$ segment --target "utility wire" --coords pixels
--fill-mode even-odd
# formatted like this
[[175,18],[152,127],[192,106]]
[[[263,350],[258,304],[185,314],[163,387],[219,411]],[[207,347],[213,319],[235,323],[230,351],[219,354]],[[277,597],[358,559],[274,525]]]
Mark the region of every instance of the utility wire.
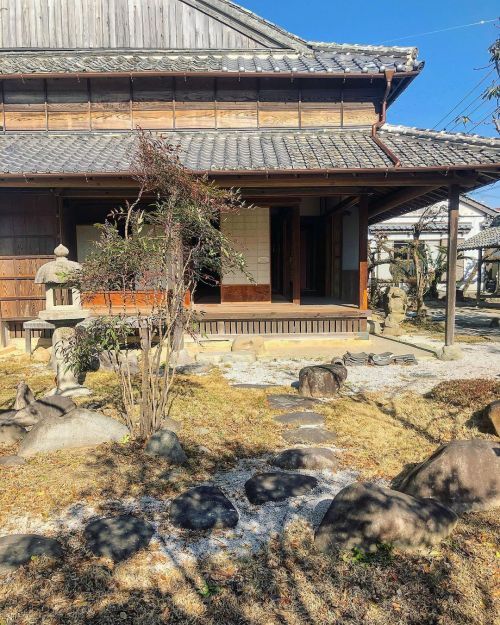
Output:
[[495,71],[493,68],[489,73],[480,80],[451,110],[443,117],[438,121],[432,129],[434,130],[444,121],[470,97],[480,85],[484,83]]
[[477,128],[487,121],[490,117],[491,118],[498,109],[496,106],[495,108],[486,115],[481,121],[477,123],[470,129],[469,133],[470,133]]
[[483,25],[495,22],[500,18],[494,18],[496,19],[485,20],[481,20],[477,22],[460,25],[421,33],[419,33],[398,38],[386,40],[380,43],[383,44],[406,40],[418,37],[436,34],[470,27]]
[[[464,117],[470,118],[474,113],[485,105],[489,101],[483,98],[479,105],[472,110],[467,113],[467,110],[470,106],[465,109],[457,116],[458,122],[456,119],[454,124],[449,130],[446,125],[445,130],[451,132],[460,125],[461,122]],[[478,96],[481,97],[483,96]]]

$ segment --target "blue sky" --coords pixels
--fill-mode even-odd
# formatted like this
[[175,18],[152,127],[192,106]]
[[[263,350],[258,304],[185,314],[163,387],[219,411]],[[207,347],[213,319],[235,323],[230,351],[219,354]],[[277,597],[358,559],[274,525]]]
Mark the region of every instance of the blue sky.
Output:
[[[389,122],[431,129],[471,90],[489,73],[487,49],[499,34],[498,24],[487,24],[428,35],[419,34],[496,18],[500,15],[499,0],[421,0],[410,2],[399,0],[387,0],[382,4],[373,0],[358,0],[349,2],[335,0],[239,0],[240,4],[296,34],[310,40],[349,43],[415,46],[420,50],[420,58],[426,61],[426,66],[421,74],[390,109],[388,116]],[[455,125],[454,119],[471,103],[467,113],[482,105],[471,116],[475,124],[484,119],[493,108],[493,102],[487,103],[475,99],[483,87],[491,83],[492,75],[447,119],[449,130]],[[489,205],[500,207],[500,183],[475,195]],[[489,120],[474,129],[474,133],[490,136],[498,136]],[[442,130],[447,124],[443,121],[437,128]],[[462,131],[464,127],[459,125],[453,130]]]

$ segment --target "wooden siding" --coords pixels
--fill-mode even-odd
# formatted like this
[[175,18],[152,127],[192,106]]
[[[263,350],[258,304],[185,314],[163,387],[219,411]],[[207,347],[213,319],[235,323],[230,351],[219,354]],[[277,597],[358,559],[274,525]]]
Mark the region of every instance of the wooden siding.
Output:
[[277,47],[276,42],[268,41],[262,35],[246,33],[247,29],[234,23],[230,25],[217,18],[217,12],[209,9],[204,12],[181,0],[0,0],[0,48],[45,48],[62,49],[81,48],[86,49],[99,48],[118,49],[122,48],[141,49],[245,49]]
[[382,95],[378,87],[368,85],[363,88],[341,88],[331,79],[307,79],[291,82],[286,79],[259,79],[205,78],[139,77],[133,79],[122,77],[109,77],[92,79],[62,78],[46,79],[6,80],[1,84],[0,121],[5,131],[110,130],[130,130],[139,126],[145,129],[230,129],[337,127],[367,125],[377,121]]
[[45,296],[43,286],[33,284],[36,272],[41,265],[53,259],[53,250],[57,243],[57,200],[53,195],[3,193],[0,197],[0,319],[30,319],[36,317],[44,305]]
[[202,336],[253,335],[284,335],[297,334],[301,335],[322,334],[358,334],[367,332],[367,318],[356,316],[351,317],[330,315],[326,313],[319,318],[302,317],[299,312],[295,318],[267,318],[263,315],[252,319],[226,319],[222,314],[220,319],[204,319],[195,324],[196,329]]

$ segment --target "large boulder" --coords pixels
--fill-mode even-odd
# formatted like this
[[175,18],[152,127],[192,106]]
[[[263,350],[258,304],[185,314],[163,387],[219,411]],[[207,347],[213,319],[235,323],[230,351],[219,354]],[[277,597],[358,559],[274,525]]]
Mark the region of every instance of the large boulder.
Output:
[[32,427],[43,419],[55,417],[60,417],[75,409],[76,405],[71,398],[55,395],[42,398],[33,402],[24,408],[18,411],[10,417],[10,421],[24,427]]
[[343,550],[358,549],[365,552],[374,552],[381,544],[389,544],[401,549],[414,550],[429,548],[438,543],[451,533],[457,522],[457,517],[454,512],[437,502],[429,499],[418,499],[387,488],[366,484],[353,484],[339,492],[332,502],[315,534],[315,543],[319,550],[327,552],[336,547]]
[[120,562],[130,557],[140,550],[148,546],[154,533],[154,529],[151,524],[137,517],[130,515],[122,515],[117,517],[102,519],[96,519],[87,524],[84,530],[84,534],[88,547],[97,556],[110,558],[115,562]]
[[302,496],[308,493],[317,486],[318,482],[316,478],[306,475],[276,472],[277,473],[266,473],[256,475],[248,480],[245,484],[245,491],[248,499],[252,504],[257,505],[264,504],[270,502],[280,502],[292,497]]
[[174,432],[167,430],[160,430],[152,435],[148,441],[145,450],[147,454],[164,459],[173,464],[183,464],[187,461],[187,457],[181,445],[177,436]]
[[345,366],[340,364],[333,364],[329,365],[323,365],[307,367],[303,368],[299,374],[299,394],[305,397],[320,398],[327,398],[336,396],[347,377],[347,370]]
[[479,511],[487,510],[500,506],[500,443],[486,440],[471,440],[467,441],[454,441],[441,447],[428,459],[401,478],[396,478],[394,486],[400,491],[416,497],[432,498],[458,512]]
[[173,525],[184,529],[195,530],[226,529],[235,527],[239,519],[239,513],[232,503],[224,494],[220,488],[206,485],[194,488],[182,494],[172,501],[170,509],[170,519]]
[[7,424],[3,425],[0,425],[0,446],[8,446],[13,445],[17,443],[25,437],[27,432],[24,428],[16,424]]
[[500,399],[491,403],[486,409],[486,417],[490,425],[493,429],[496,435],[500,437]]
[[319,447],[309,447],[307,448],[296,448],[283,451],[274,457],[271,461],[271,465],[287,470],[302,470],[300,469],[311,470],[336,469],[338,465],[338,457],[332,450]]
[[14,405],[14,410],[20,410],[25,408],[36,400],[33,393],[27,384],[23,381],[18,384],[16,394],[16,399]]
[[48,417],[38,422],[27,435],[22,442],[19,451],[19,456],[28,457],[43,452],[49,452],[66,449],[76,448],[93,447],[104,443],[121,441],[129,432],[126,426],[111,418],[93,411],[81,408],[77,408],[62,416]]
[[38,535],[31,534],[27,535],[15,535],[5,536],[0,538],[0,574],[9,573],[30,562],[33,557],[40,556],[45,556],[56,559],[60,558],[63,554],[62,547],[58,541]]

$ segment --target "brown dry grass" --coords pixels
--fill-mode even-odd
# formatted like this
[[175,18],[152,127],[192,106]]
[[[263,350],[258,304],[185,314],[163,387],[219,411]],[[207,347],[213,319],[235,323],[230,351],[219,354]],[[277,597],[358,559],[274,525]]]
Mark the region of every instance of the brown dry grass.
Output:
[[[453,535],[433,555],[420,556],[397,553],[366,564],[346,556],[324,557],[314,550],[310,525],[295,522],[281,538],[272,538],[267,549],[244,560],[225,553],[194,565],[173,565],[155,546],[118,566],[85,553],[80,536],[61,536],[67,555],[62,565],[37,559],[0,587],[0,625],[115,625],[120,622],[136,625],[344,625],[495,625],[500,597],[498,515],[494,512],[464,516]],[[272,419],[274,412],[267,408],[264,391],[232,389],[218,372],[205,377],[183,379],[178,385],[171,416],[184,422],[181,439],[190,459],[188,466],[171,470],[166,464],[149,460],[135,444],[105,446],[95,450],[50,454],[0,474],[0,525],[18,513],[48,517],[77,501],[86,501],[106,513],[108,499],[147,494],[164,499],[236,462],[238,458],[263,454],[283,447],[279,428]],[[338,433],[338,446],[343,447],[342,465],[359,470],[363,478],[393,478],[405,465],[422,460],[441,443],[456,438],[488,437],[474,406],[452,405],[444,396],[423,398],[409,393],[390,399],[380,394],[344,397],[320,407],[330,428]],[[26,377],[39,394],[51,386],[51,377],[25,360],[0,363],[1,386],[0,403],[5,408],[12,400],[17,382]],[[95,394],[84,402],[116,417],[117,391],[113,375],[100,373],[88,377]],[[459,396],[468,392],[463,382]]]

